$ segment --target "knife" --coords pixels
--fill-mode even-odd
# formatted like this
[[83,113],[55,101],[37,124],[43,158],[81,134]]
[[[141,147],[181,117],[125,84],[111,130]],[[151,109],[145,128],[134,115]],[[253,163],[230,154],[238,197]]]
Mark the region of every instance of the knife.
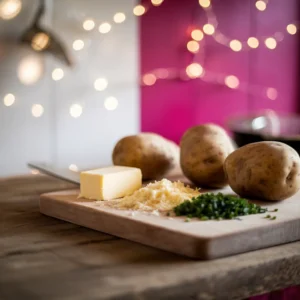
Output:
[[26,165],[30,168],[36,169],[42,173],[68,182],[78,185],[80,185],[80,172],[75,172],[68,170],[59,168],[53,165],[51,165],[43,163],[34,162],[30,162]]

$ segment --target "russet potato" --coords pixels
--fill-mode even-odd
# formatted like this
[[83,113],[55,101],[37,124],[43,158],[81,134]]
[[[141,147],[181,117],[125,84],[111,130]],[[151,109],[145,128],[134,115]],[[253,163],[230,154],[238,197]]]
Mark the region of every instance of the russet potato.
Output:
[[224,165],[224,169],[227,176],[230,187],[239,195],[243,197],[253,198],[265,200],[283,200],[295,194],[300,189],[300,159],[298,153],[292,148],[284,143],[268,141],[249,144],[240,148],[228,156]]
[[115,145],[112,156],[114,165],[127,166],[140,168],[144,179],[158,179],[163,177],[170,171],[176,167],[179,167],[179,147],[173,142],[155,133],[141,133],[141,134],[124,137]]
[[182,170],[185,176],[195,184],[204,187],[212,187],[217,188],[225,186],[227,183],[223,167],[224,162],[227,157],[234,149],[234,147],[229,137],[224,129],[214,124],[206,124],[189,128],[184,134],[180,143],[180,162]]

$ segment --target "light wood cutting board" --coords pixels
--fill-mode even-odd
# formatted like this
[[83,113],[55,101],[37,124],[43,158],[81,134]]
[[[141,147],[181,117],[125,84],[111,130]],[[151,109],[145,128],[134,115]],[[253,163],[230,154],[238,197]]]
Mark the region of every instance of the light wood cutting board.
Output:
[[[70,190],[40,195],[40,210],[43,214],[106,233],[154,247],[194,258],[205,259],[212,259],[236,254],[300,240],[300,192],[286,201],[271,203],[255,202],[270,209],[279,208],[278,212],[240,217],[243,220],[201,221],[194,219],[190,222],[185,222],[185,217],[169,217],[162,213],[158,216],[154,214],[119,210],[109,207],[105,201],[96,201],[81,199],[77,199],[79,190]],[[273,221],[264,218],[267,214],[276,215],[277,219]],[[231,189],[227,188],[219,191],[225,193],[233,193]]]

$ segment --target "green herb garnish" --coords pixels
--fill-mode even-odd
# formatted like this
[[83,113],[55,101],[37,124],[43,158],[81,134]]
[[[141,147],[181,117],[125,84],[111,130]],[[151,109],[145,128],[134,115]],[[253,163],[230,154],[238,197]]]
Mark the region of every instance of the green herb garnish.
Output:
[[274,216],[269,220],[275,220],[276,218],[276,216]]
[[189,218],[198,218],[202,220],[210,220],[231,219],[235,219],[239,216],[264,213],[268,210],[253,203],[251,203],[247,200],[236,196],[229,195],[225,195],[221,193],[216,194],[210,193],[205,193],[184,202],[174,208],[174,211],[177,216],[186,216]]
[[268,211],[271,212],[277,212],[279,210],[277,208],[272,211]]
[[191,218],[187,218],[186,217],[185,222],[190,222],[191,220]]
[[271,215],[268,215],[264,218],[271,218]]

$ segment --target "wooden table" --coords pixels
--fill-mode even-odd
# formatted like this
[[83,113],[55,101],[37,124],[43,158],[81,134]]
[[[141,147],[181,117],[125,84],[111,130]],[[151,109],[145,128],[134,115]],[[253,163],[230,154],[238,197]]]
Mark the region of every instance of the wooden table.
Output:
[[70,184],[40,175],[32,175],[10,178],[0,179],[0,299],[130,299],[241,299],[294,285],[300,284],[300,242],[285,245],[212,261],[196,261],[158,250],[41,215],[38,209],[38,198],[41,193],[50,191],[75,188]]

